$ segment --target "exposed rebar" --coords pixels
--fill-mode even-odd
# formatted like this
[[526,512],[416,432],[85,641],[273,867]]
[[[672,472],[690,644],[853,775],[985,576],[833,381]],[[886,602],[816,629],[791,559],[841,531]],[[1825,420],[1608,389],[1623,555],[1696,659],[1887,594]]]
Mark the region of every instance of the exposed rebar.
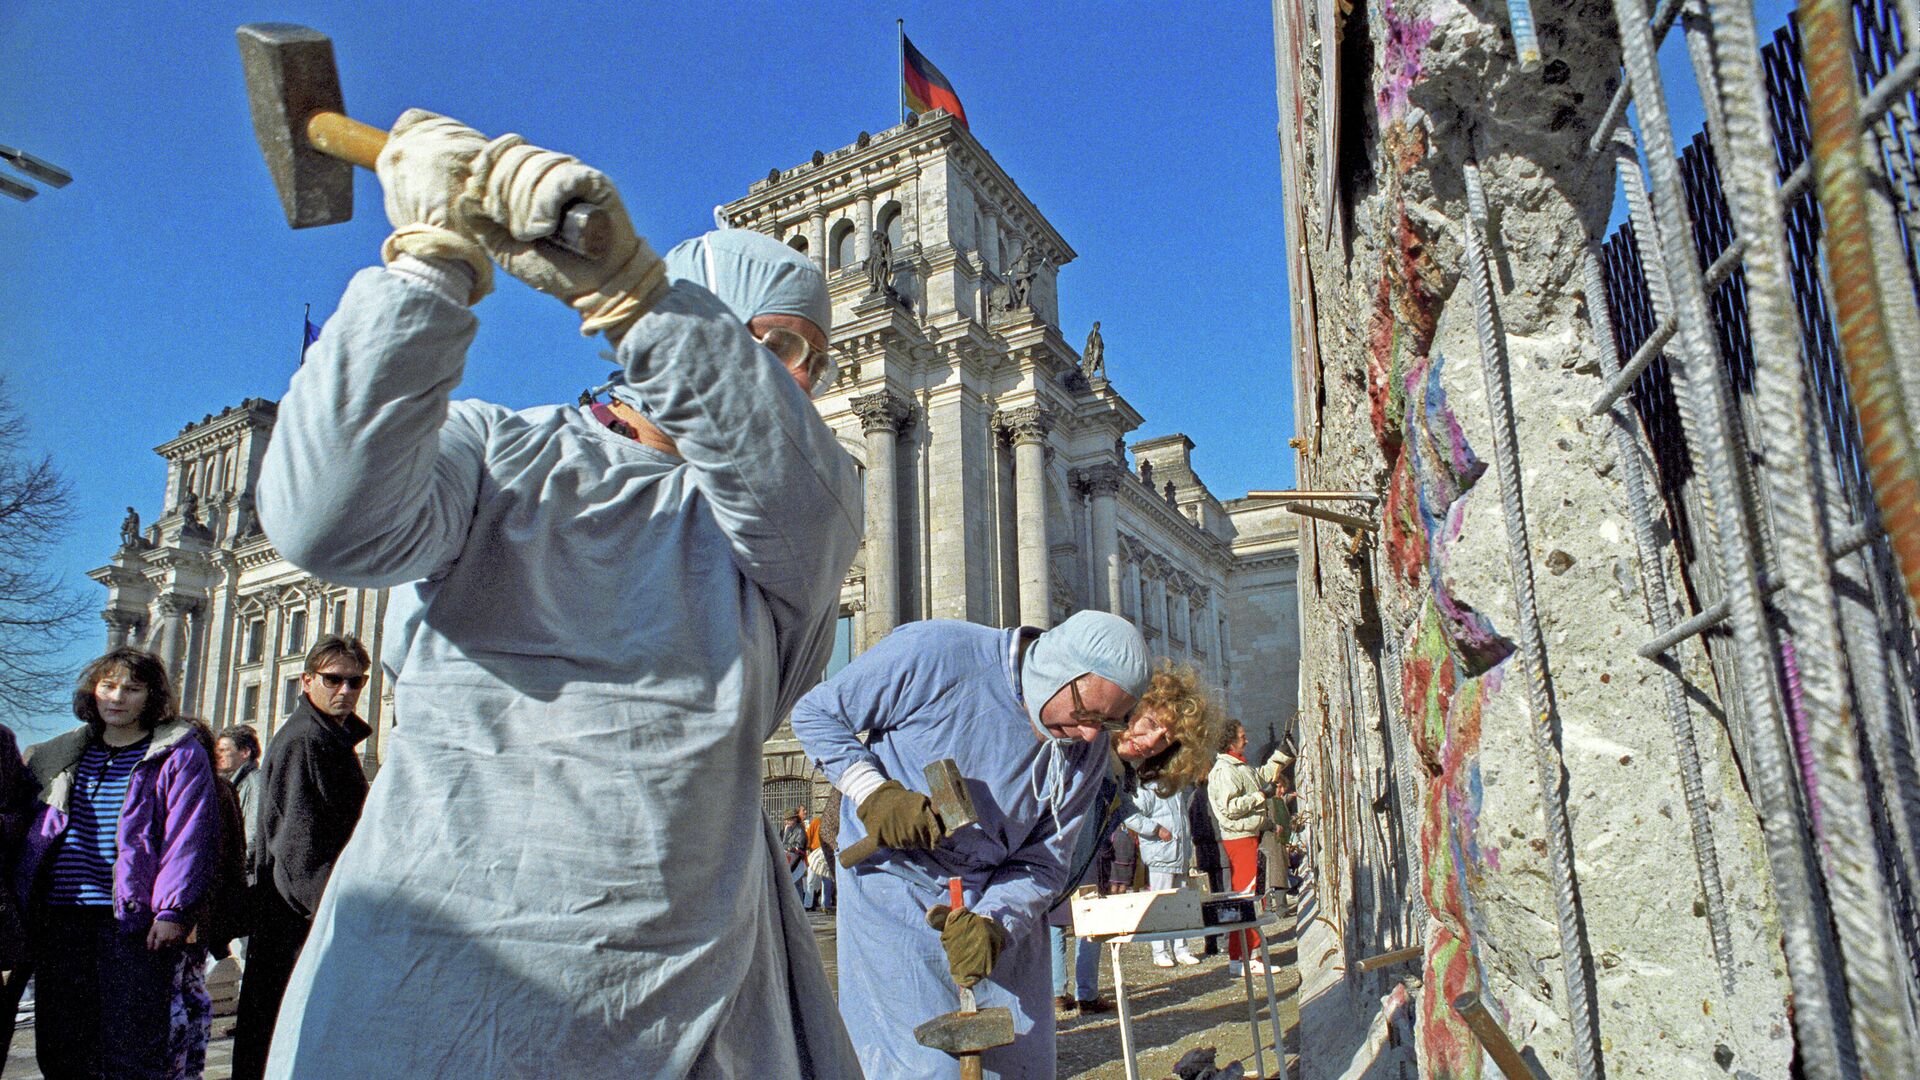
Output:
[[1542,57],[1529,0],[1507,0],[1510,27],[1514,40],[1517,59],[1521,70],[1529,74],[1540,69]]
[[1721,103],[1726,151],[1718,156],[1735,230],[1745,241],[1747,324],[1752,342],[1755,405],[1760,425],[1761,467],[1773,519],[1774,575],[1782,584],[1777,598],[1791,629],[1791,642],[1782,642],[1789,705],[1803,718],[1812,747],[1813,779],[1806,784],[1846,971],[1860,1061],[1872,1076],[1891,1075],[1917,1058],[1905,1008],[1885,1007],[1908,998],[1906,966],[1898,952],[1879,863],[1852,706],[1843,678],[1844,661],[1821,496],[1810,437],[1808,387],[1786,263],[1782,216],[1756,29],[1750,0],[1713,0],[1714,83],[1703,84]]
[[1920,456],[1911,417],[1907,417],[1901,376],[1883,308],[1857,138],[1861,113],[1853,55],[1850,5],[1842,0],[1804,0],[1800,7],[1803,62],[1809,84],[1809,110],[1817,186],[1823,216],[1841,350],[1862,429],[1864,450],[1874,494],[1911,602],[1920,608]]
[[1559,722],[1535,593],[1506,349],[1495,306],[1486,245],[1487,206],[1478,167],[1469,161],[1464,170],[1467,204],[1465,273],[1471,287],[1498,474],[1508,542],[1508,556],[1519,624],[1516,640],[1530,712],[1530,727],[1542,804],[1574,1055],[1582,1080],[1597,1080],[1604,1076],[1604,1061],[1594,1003],[1592,958],[1581,908],[1567,805],[1567,777],[1561,753]]
[[1696,473],[1707,479],[1708,518],[1722,583],[1732,615],[1738,693],[1744,705],[1750,777],[1783,924],[1784,948],[1794,992],[1794,1019],[1807,1074],[1816,1078],[1850,1075],[1851,1033],[1830,992],[1822,902],[1809,849],[1793,799],[1794,781],[1777,702],[1773,649],[1762,606],[1744,488],[1729,426],[1728,400],[1708,303],[1691,243],[1691,215],[1682,190],[1673,135],[1653,42],[1647,30],[1645,0],[1614,0],[1625,65],[1638,111],[1659,225],[1656,238],[1683,348],[1676,395]]
[[1396,783],[1401,795],[1396,801],[1407,846],[1411,908],[1413,912],[1413,941],[1426,941],[1429,914],[1423,889],[1425,868],[1419,849],[1419,808],[1420,790],[1415,781],[1414,756],[1409,728],[1411,721],[1403,702],[1403,641],[1398,633],[1388,633],[1384,650],[1388,677],[1390,681],[1386,719],[1395,766]]
[[[1680,774],[1697,874],[1701,884],[1711,943],[1725,989],[1731,994],[1736,981],[1727,906],[1715,848],[1702,768],[1685,686],[1676,666],[1662,666],[1660,680]],[[1609,409],[1617,467],[1621,470],[1633,526],[1643,598],[1653,631],[1663,635],[1677,617],[1668,587],[1633,421],[1623,403]],[[1595,337],[1607,366],[1620,366],[1603,273],[1596,250],[1590,247],[1583,262],[1586,302]]]

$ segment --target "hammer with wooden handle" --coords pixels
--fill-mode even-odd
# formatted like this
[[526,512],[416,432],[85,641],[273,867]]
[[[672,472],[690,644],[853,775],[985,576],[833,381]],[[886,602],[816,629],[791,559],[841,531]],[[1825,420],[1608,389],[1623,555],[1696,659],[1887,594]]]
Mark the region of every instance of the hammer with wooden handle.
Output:
[[[979,819],[969,790],[954,758],[941,758],[927,765],[923,771],[931,806],[948,836],[964,827],[978,823]],[[842,851],[839,860],[843,867],[850,869],[862,863],[874,853],[878,845],[876,837],[869,835],[859,839]]]
[[[331,41],[318,31],[292,24],[249,24],[237,29],[254,129],[291,227],[302,228],[344,222],[352,217],[352,166],[374,169],[389,133],[346,117]],[[605,257],[612,244],[612,219],[601,206],[578,201],[565,209],[555,234],[546,241],[593,261]]]
[[[1004,1006],[978,1010],[974,989],[961,986],[959,992],[961,1009],[930,1019],[915,1028],[914,1035],[919,1044],[954,1055],[960,1066],[962,1080],[983,1080],[984,1066],[981,1054],[986,1050],[1014,1042],[1015,1033],[1010,1009]],[[949,912],[965,911],[963,880],[953,876],[949,882]]]

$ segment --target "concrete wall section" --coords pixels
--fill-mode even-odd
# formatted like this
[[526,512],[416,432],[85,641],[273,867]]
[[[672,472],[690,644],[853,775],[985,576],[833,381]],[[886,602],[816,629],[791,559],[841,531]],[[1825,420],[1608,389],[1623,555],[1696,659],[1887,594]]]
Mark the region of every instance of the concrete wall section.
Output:
[[[1578,1076],[1516,603],[1505,508],[1470,290],[1463,288],[1464,165],[1478,161],[1491,203],[1495,288],[1508,353],[1533,575],[1555,698],[1599,1040],[1609,1077],[1784,1076],[1790,1051],[1784,975],[1755,818],[1709,709],[1693,713],[1709,762],[1715,838],[1733,926],[1735,986],[1723,987],[1706,929],[1667,717],[1652,667],[1631,651],[1647,634],[1621,486],[1603,423],[1583,414],[1599,385],[1598,349],[1580,299],[1580,261],[1612,202],[1611,169],[1584,150],[1612,90],[1619,55],[1606,11],[1534,4],[1547,63],[1537,74],[1518,70],[1501,6],[1415,0],[1356,6],[1336,28],[1338,7],[1278,0],[1276,8],[1289,251],[1295,256],[1295,358],[1300,487],[1378,493],[1377,531],[1317,523],[1301,532],[1300,786],[1311,821],[1314,902],[1332,940],[1301,949],[1307,1015],[1338,1020],[1303,1023],[1307,1075],[1330,1076],[1343,1066],[1390,976],[1353,974],[1357,960],[1417,938],[1426,946],[1412,1028],[1422,1076],[1478,1078],[1491,1070],[1449,1001],[1477,990],[1515,1041],[1533,1049],[1551,1076]],[[1715,703],[1718,688],[1697,664],[1687,672],[1697,701]]]

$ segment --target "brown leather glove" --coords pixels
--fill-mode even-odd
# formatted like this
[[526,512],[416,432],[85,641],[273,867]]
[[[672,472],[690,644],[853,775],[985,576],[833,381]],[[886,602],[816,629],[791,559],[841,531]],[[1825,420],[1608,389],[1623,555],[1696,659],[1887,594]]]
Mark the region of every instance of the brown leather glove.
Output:
[[926,795],[908,789],[898,782],[889,779],[858,806],[857,814],[864,827],[880,848],[897,849],[932,849],[946,836],[946,832]]
[[941,932],[942,945],[947,955],[950,973],[958,986],[970,988],[990,974],[1006,942],[1007,932],[997,921],[965,910],[954,911],[944,904],[931,908],[926,915],[928,924]]

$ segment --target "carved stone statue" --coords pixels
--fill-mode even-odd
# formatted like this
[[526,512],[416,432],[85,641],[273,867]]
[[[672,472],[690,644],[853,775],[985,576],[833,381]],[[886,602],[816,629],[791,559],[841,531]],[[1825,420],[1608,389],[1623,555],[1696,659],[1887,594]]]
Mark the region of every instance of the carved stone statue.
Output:
[[1151,461],[1141,461],[1139,464],[1139,471],[1140,479],[1151,491],[1152,485],[1153,469]]
[[875,229],[872,233],[869,255],[865,265],[870,295],[883,295],[892,293],[891,241],[884,230]]
[[136,548],[141,546],[142,540],[140,529],[140,518],[134,507],[128,506],[120,530],[121,548]]
[[189,491],[183,497],[178,506],[178,511],[184,523],[199,525],[198,517],[199,499],[196,493]]
[[1176,504],[1176,489],[1173,481],[1167,481],[1164,485],[1163,492],[1165,500],[1171,505]]
[[1010,307],[1015,310],[1030,307],[1032,285],[1036,274],[1029,252],[1024,247],[1007,271],[1010,288]]
[[239,537],[249,536],[261,531],[255,510],[254,501],[250,494],[243,492],[238,496],[237,505],[235,535]]
[[1100,331],[1101,322],[1095,321],[1084,346],[1083,357],[1085,371],[1090,378],[1104,378],[1104,344]]

